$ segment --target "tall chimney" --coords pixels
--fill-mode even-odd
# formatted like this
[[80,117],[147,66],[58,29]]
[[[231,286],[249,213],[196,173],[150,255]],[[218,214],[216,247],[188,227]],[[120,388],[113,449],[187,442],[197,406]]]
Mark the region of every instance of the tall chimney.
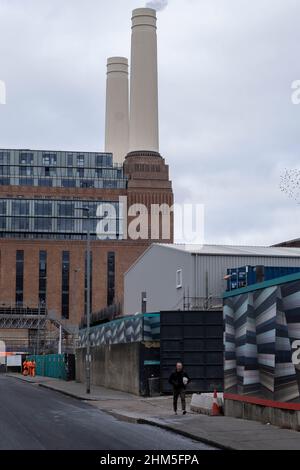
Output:
[[106,120],[105,143],[105,151],[113,153],[113,159],[115,163],[123,163],[129,149],[129,91],[128,68],[128,59],[123,57],[112,57],[107,60],[107,78],[106,101]]
[[158,106],[158,83],[157,58],[156,10],[148,8],[140,8],[133,11],[132,20],[131,64],[130,108],[130,138],[129,142],[130,152],[141,151],[146,151],[159,152]]

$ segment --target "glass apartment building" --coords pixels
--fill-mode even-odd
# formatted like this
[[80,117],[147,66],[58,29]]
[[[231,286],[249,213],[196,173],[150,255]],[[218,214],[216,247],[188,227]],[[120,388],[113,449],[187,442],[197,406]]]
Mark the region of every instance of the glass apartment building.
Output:
[[123,167],[119,165],[113,164],[113,158],[112,154],[103,153],[79,152],[64,152],[20,150],[12,150],[0,149],[0,185],[38,186],[43,187],[76,188],[115,189],[122,189],[126,188],[126,179],[123,173]]
[[[33,198],[24,194],[11,197],[0,197],[0,238],[63,239],[85,239],[88,229],[88,222],[85,209],[89,208],[91,239],[96,238],[96,230],[99,219],[96,214],[99,205],[109,203],[114,206],[116,218],[112,220],[107,219],[107,234],[114,232],[117,239],[122,239],[122,222],[120,212],[119,203],[115,201],[105,200],[101,198],[91,201],[77,195],[75,190],[96,190],[95,195],[101,193],[97,190],[119,190],[126,189],[127,182],[122,166],[113,164],[112,154],[98,153],[39,151],[1,149],[0,154],[0,186],[15,186],[27,188],[40,188],[39,194],[45,190],[41,198],[36,194]],[[65,198],[49,194],[48,188],[63,188],[69,190]]]

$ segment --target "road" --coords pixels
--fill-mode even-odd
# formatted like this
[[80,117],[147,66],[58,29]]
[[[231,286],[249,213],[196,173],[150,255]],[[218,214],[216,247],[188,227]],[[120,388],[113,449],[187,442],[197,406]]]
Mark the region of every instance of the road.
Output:
[[151,426],[122,422],[86,403],[40,387],[36,385],[26,383],[16,379],[0,375],[0,450],[7,450],[134,450],[138,449],[147,450],[208,450],[213,448],[206,445]]

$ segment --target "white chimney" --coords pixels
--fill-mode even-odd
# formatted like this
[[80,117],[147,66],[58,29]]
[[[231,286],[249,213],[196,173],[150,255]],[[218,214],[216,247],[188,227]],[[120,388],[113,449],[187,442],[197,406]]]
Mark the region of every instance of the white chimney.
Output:
[[113,153],[113,162],[122,164],[129,149],[129,91],[128,68],[128,59],[123,57],[112,57],[107,60],[107,79],[106,102],[106,120],[105,143],[105,151]]
[[156,11],[149,8],[141,8],[133,10],[132,21],[131,65],[130,106],[130,138],[129,143],[130,151],[142,151],[146,150],[155,152],[159,152],[158,104],[158,83],[157,58]]

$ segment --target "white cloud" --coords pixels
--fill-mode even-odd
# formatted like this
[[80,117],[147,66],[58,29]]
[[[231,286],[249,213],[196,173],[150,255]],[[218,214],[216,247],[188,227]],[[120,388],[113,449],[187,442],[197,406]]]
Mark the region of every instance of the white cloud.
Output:
[[160,11],[164,9],[168,6],[168,0],[152,0],[146,3],[146,5],[147,8],[152,8],[158,11]]

